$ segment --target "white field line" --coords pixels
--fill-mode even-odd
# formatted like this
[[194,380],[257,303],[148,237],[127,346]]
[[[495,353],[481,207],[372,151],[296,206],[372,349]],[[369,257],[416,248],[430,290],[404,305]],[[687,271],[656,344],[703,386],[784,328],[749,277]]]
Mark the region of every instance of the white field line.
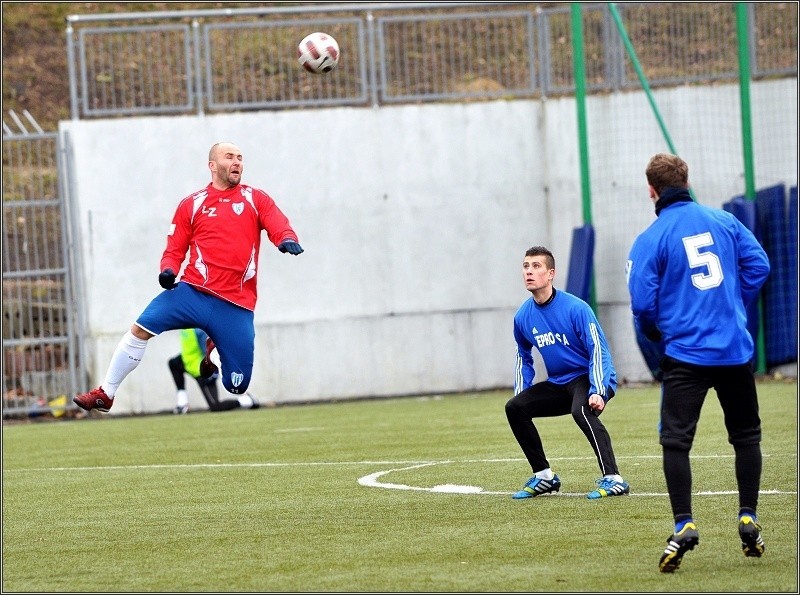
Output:
[[[420,461],[347,461],[337,462],[333,461],[323,462],[277,462],[255,463],[207,463],[185,464],[181,463],[169,464],[134,465],[106,466],[78,467],[55,467],[4,469],[3,473],[57,471],[94,471],[140,469],[182,469],[205,468],[270,468],[316,466],[336,466],[389,465],[404,465],[418,463]],[[428,462],[428,464],[436,464],[436,462]]]
[[[458,462],[494,462],[498,460],[475,460],[473,461],[445,461],[419,464],[376,472],[359,478],[358,483],[367,487],[404,490],[423,491],[434,493],[451,493],[470,495],[500,495],[507,496],[515,492],[503,492],[485,490],[479,486],[446,484],[430,487],[412,486],[404,484],[383,482],[378,479],[392,472],[406,471],[428,466]],[[692,495],[700,496],[736,495],[739,491],[733,490],[723,491],[699,491]],[[629,495],[640,497],[667,497],[668,493],[636,492],[634,488]],[[761,490],[758,494],[765,495],[796,495],[797,491]],[[578,497],[585,497],[585,493],[556,492],[545,496]]]
[[[474,459],[431,461],[341,461],[249,463],[208,463],[186,464],[134,465],[84,467],[67,467],[3,469],[3,473],[38,472],[125,470],[193,469],[206,468],[271,468],[327,466],[389,466],[393,467],[362,476],[358,480],[359,484],[367,487],[441,493],[479,495],[501,495],[506,496],[514,492],[484,490],[480,486],[466,485],[442,484],[430,487],[417,486],[379,481],[383,476],[393,473],[437,465],[488,463],[525,462],[523,458],[495,458],[491,459]],[[699,491],[692,494],[698,496],[736,495],[736,489],[722,491]],[[798,491],[786,491],[769,489],[758,492],[764,495],[796,495]],[[618,459],[642,460],[661,459],[660,455],[619,456]],[[667,493],[635,492],[635,486],[630,495],[641,497],[667,497]],[[693,455],[691,459],[709,459],[734,458],[732,454],[724,455]],[[551,458],[555,461],[568,461],[573,460],[594,461],[593,456]],[[585,497],[585,493],[573,493],[560,492],[546,496]],[[763,455],[766,459],[772,455]],[[789,454],[791,458],[797,454]]]
[[[3,473],[55,471],[90,471],[140,469],[221,468],[271,468],[300,466],[332,466],[413,465],[426,466],[440,464],[465,463],[484,463],[525,462],[525,458],[492,458],[485,459],[442,460],[438,461],[429,460],[425,461],[416,460],[378,461],[367,460],[355,461],[270,462],[260,463],[187,463],[138,465],[98,466],[84,467],[44,467],[9,469],[3,469]],[[553,461],[593,461],[595,457],[583,456],[576,457],[549,457]],[[656,455],[643,455],[617,456],[616,459],[661,459],[661,454]],[[691,459],[708,459],[733,458],[732,453],[723,455],[692,455]],[[792,453],[784,456],[797,457]],[[764,454],[763,458],[767,458],[772,455]]]
[[299,427],[295,428],[290,428],[276,429],[273,433],[285,433],[306,432],[315,432],[324,430],[326,428],[318,427]]

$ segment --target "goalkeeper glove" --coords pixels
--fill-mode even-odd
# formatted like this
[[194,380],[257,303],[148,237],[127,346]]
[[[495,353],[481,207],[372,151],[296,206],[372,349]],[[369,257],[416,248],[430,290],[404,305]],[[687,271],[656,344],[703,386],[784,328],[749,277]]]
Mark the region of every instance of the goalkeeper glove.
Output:
[[278,246],[279,251],[283,253],[289,253],[293,255],[298,255],[304,251],[302,247],[297,242],[290,240],[286,240]]
[[175,283],[176,275],[171,268],[167,268],[159,274],[158,280],[161,287],[167,290],[170,290],[175,288],[177,284]]

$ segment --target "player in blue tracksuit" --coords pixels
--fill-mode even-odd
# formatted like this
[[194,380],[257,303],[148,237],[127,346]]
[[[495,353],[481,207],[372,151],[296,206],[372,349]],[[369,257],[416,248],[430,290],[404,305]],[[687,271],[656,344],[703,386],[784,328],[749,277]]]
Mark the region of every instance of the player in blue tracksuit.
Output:
[[629,484],[620,476],[609,435],[599,417],[616,390],[616,374],[604,334],[594,313],[587,303],[568,293],[554,289],[555,263],[552,253],[544,247],[533,247],[526,251],[523,263],[523,278],[526,289],[533,295],[519,309],[514,318],[514,335],[517,345],[517,360],[514,395],[507,403],[505,409],[510,427],[535,475],[512,498],[522,499],[559,491],[561,483],[560,478],[554,474],[545,455],[541,439],[532,419],[570,414],[583,432],[594,450],[602,475],[596,482],[598,487],[587,494],[588,499],[629,494]]
[[690,453],[704,399],[713,386],[722,408],[729,442],[735,451],[735,472],[739,495],[739,531],[745,556],[759,557],[765,551],[756,512],[762,467],[760,418],[752,362],[755,344],[747,329],[746,305],[755,300],[770,271],[767,255],[753,234],[732,214],[695,203],[688,191],[688,165],[676,155],[658,154],[649,159],[646,175],[657,218],[634,242],[626,267],[634,322],[648,339],[664,343],[662,394],[659,432],[663,455],[663,467],[676,528],[658,565],[662,573],[677,570],[684,554],[700,542],[692,514]]

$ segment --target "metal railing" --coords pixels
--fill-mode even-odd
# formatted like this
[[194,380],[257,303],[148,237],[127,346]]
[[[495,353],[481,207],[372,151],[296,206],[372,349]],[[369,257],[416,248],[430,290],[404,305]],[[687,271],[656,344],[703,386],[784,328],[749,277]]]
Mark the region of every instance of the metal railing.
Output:
[[[73,15],[67,18],[67,42],[72,118],[341,105],[370,106],[402,102],[537,97],[574,92],[569,6],[542,9],[534,3],[419,3],[333,4],[219,10]],[[624,3],[618,7],[651,86],[737,79],[738,73],[734,3]],[[793,3],[749,3],[750,49],[754,77],[797,75],[797,5]],[[639,83],[606,4],[583,5],[587,81],[590,93],[638,88]],[[296,44],[307,32],[324,29],[339,41],[342,58],[336,70],[323,76],[303,72],[296,60]]]
[[80,329],[71,256],[69,216],[64,190],[62,154],[57,133],[44,133],[28,112],[23,113],[35,132],[31,132],[12,110],[9,114],[17,129],[3,121],[2,202],[3,206],[2,333],[3,417],[52,414],[58,417],[74,407],[68,397],[81,391],[84,366],[79,343]]

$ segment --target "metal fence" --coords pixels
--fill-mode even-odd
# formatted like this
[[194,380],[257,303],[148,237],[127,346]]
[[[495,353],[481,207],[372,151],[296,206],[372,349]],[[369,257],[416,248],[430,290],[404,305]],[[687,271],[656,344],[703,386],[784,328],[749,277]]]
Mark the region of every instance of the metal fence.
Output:
[[[78,15],[68,16],[67,45],[73,118],[338,105],[371,106],[401,102],[536,97],[573,93],[574,89],[569,5],[543,8],[533,3],[422,3],[332,4],[243,9]],[[651,87],[738,78],[735,3],[622,3],[618,8]],[[797,3],[749,3],[749,42],[753,77],[797,76]],[[583,5],[586,74],[590,93],[638,88],[639,82],[606,3]],[[339,41],[342,58],[337,69],[323,76],[306,73],[296,62],[296,43],[312,30],[324,30]]]
[[73,407],[70,397],[85,387],[81,383],[84,367],[79,338],[81,334],[75,295],[70,229],[58,133],[44,133],[32,118],[28,117],[36,132],[29,132],[20,119],[12,112],[18,131],[3,122],[2,202],[3,206],[2,338],[3,348],[3,417],[50,415],[60,416]]

